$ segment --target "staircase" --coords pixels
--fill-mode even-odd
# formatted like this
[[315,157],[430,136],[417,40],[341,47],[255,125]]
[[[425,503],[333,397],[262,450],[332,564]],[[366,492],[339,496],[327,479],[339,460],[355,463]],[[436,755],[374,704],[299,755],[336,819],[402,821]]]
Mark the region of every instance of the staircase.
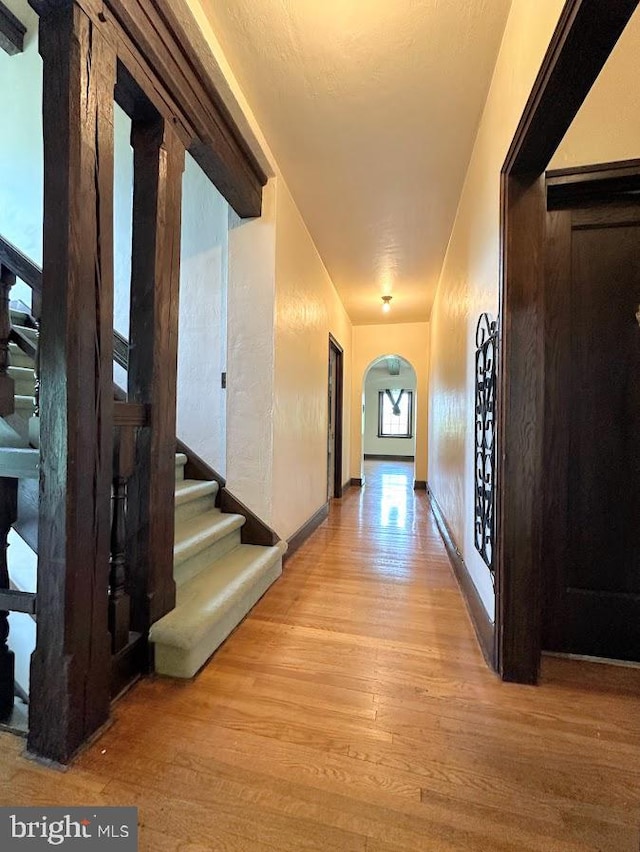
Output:
[[176,454],[176,465],[174,574],[177,590],[176,608],[154,624],[150,632],[150,641],[154,644],[156,673],[186,679],[194,676],[282,572],[282,557],[287,545],[282,542],[269,547],[241,543],[241,531],[246,519],[241,515],[221,512],[216,506],[217,481],[186,480],[183,471],[188,458],[183,454]]
[[[177,607],[150,627],[149,639],[155,654],[155,669],[159,674],[182,678],[192,678],[282,572],[282,558],[287,546],[226,490],[219,487],[217,474],[189,452],[189,463],[198,479],[185,479],[186,454],[176,454],[174,569]],[[35,610],[37,574],[40,433],[36,407],[37,322],[26,305],[8,302],[8,292],[17,273],[32,288],[35,316],[39,318],[42,292],[42,271],[0,236],[0,280],[3,311],[0,320],[5,352],[8,347],[2,395],[4,411],[14,410],[0,418],[0,483],[8,500],[4,530],[9,546],[8,571],[0,585],[11,597],[9,620],[9,647],[15,654],[14,686],[18,701],[14,703],[12,726],[27,729],[26,706],[29,693],[29,663],[36,639]],[[145,425],[144,406],[119,402],[127,411],[120,413],[118,463],[114,470],[109,615],[113,644],[111,687],[114,695],[145,666],[144,659],[135,649],[146,637],[130,632],[126,554],[126,482],[132,471],[124,468],[133,463],[133,430]],[[129,342],[114,331],[114,360],[126,371],[128,367]],[[127,395],[113,386],[118,401]],[[17,521],[12,505],[17,501]],[[6,375],[14,381],[12,389]]]

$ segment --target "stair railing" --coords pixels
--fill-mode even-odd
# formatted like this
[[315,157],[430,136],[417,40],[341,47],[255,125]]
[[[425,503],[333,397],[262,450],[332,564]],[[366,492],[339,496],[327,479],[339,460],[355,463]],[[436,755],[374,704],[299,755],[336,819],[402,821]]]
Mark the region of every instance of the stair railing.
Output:
[[[114,424],[110,562],[108,600],[108,621],[111,638],[112,662],[112,695],[118,694],[147,662],[143,637],[131,627],[130,570],[128,544],[134,532],[127,525],[129,481],[135,471],[136,445],[139,431],[150,425],[149,406],[127,402],[126,393],[114,385]],[[35,415],[39,408],[39,346],[11,325],[8,291],[18,277],[32,289],[32,316],[27,318],[27,324],[37,329],[39,325],[42,294],[42,270],[9,242],[0,235],[0,417],[13,411],[14,383],[7,371],[9,364],[9,343],[14,343],[35,362],[36,396]],[[9,576],[6,564],[6,542],[8,533],[16,519],[13,496],[17,489],[18,479],[0,478],[0,604],[21,611],[36,612],[35,594],[30,597],[18,592],[10,592],[10,598],[3,597],[4,589],[9,590]],[[13,679],[12,656],[8,646],[8,613],[0,612],[0,721],[4,706],[8,713],[13,705]],[[127,371],[129,363],[129,341],[114,329],[113,336],[113,360]]]
[[[15,656],[9,645],[9,612],[21,612],[35,615],[37,608],[37,594],[11,589],[7,555],[9,533],[18,516],[18,479],[16,470],[16,476],[0,476],[0,721],[10,721],[14,705],[15,681]],[[31,287],[33,311],[38,311],[41,303],[42,281],[42,271],[14,246],[0,236],[0,416],[7,417],[15,412],[15,388],[13,379],[9,374],[9,344],[13,342],[37,363],[38,347],[29,338],[12,328],[10,312],[10,291],[18,277]],[[33,325],[37,328],[37,321],[33,319]]]

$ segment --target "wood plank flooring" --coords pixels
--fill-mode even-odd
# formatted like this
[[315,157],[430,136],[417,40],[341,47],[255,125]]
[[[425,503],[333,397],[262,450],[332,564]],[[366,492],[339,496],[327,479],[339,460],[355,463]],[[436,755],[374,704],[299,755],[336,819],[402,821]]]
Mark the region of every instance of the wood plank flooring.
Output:
[[411,466],[371,461],[364,490],[353,489],[333,505],[328,520],[287,564],[283,575],[195,680],[185,684],[159,679],[142,682],[115,707],[113,725],[62,774],[23,758],[23,741],[5,733],[0,738],[0,804],[118,804],[139,806],[141,829],[140,849],[156,852],[205,852],[209,850],[379,852],[442,850],[640,850],[640,672],[636,670],[546,658],[540,687],[503,684],[485,666],[424,494],[411,491]]

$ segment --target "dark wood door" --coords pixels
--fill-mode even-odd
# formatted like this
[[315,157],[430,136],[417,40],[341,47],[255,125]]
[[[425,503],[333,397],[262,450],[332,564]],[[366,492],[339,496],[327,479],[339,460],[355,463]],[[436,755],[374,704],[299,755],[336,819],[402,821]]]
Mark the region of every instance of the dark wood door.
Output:
[[640,203],[629,202],[548,213],[547,266],[545,301],[545,518],[542,548],[544,587],[543,649],[640,661]]
[[337,403],[336,396],[337,384],[338,354],[334,348],[330,345],[329,353],[328,396],[328,441],[327,464],[328,475],[327,478],[327,499],[332,499],[335,495],[336,482],[335,475],[336,441],[336,423]]

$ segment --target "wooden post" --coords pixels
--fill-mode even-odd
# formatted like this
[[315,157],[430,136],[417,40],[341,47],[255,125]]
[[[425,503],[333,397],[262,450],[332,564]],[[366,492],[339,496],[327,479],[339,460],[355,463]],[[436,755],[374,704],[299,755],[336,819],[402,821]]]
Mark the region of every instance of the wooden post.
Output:
[[154,622],[175,606],[175,584],[173,578],[177,352],[182,177],[185,151],[172,126],[159,117],[151,121],[133,121],[131,140],[134,152],[133,238],[128,396],[130,402],[148,404],[151,412],[151,427],[138,431],[135,471],[129,483],[128,522],[130,533],[128,552],[132,590],[132,629],[145,633]]
[[[4,477],[0,479],[0,590],[7,590],[10,586],[7,559],[7,537],[12,525],[17,517],[17,508],[18,480]],[[8,611],[0,609],[0,720],[5,721],[10,718],[14,704],[14,679],[15,663],[14,654],[8,646],[9,630]]]
[[107,720],[109,712],[110,644],[108,617],[109,546],[113,424],[112,353],[113,275],[113,99],[116,71],[116,54],[77,5],[67,3],[44,11],[40,21],[40,50],[43,59],[44,203],[44,277],[41,334],[41,456],[37,646],[32,658],[29,749],[42,756],[65,764],[83,742]]
[[9,301],[10,288],[15,284],[16,276],[4,265],[0,264],[0,416],[4,417],[14,412],[14,380],[8,375],[9,359],[9,340],[11,329]]

